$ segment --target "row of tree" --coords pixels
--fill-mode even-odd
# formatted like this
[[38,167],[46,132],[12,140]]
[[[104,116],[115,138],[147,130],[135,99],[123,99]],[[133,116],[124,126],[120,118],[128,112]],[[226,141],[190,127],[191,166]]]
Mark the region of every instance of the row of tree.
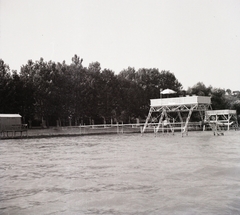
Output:
[[155,98],[159,98],[159,94],[162,89],[170,88],[177,92],[177,96],[184,96],[190,94],[212,96],[212,106],[216,109],[223,109],[227,108],[240,110],[240,97],[229,93],[227,96],[224,89],[218,89],[210,87],[206,87],[203,83],[199,83],[190,88],[186,91],[182,91],[182,86],[173,73],[166,71],[160,71],[154,68],[150,69],[143,68],[136,71],[134,68],[129,67],[117,74],[108,69],[102,69],[99,62],[90,63],[88,67],[84,67],[79,56],[75,54],[70,65],[65,63],[45,62],[42,58],[38,61],[29,60],[26,65],[22,65],[20,73],[16,71],[10,71],[9,66],[0,59],[0,113],[18,113],[23,116],[25,123],[33,123],[33,126],[45,121],[47,125],[56,125],[56,121],[61,125],[73,125],[97,123],[124,122],[130,122],[138,118],[145,119],[148,112],[150,99]]

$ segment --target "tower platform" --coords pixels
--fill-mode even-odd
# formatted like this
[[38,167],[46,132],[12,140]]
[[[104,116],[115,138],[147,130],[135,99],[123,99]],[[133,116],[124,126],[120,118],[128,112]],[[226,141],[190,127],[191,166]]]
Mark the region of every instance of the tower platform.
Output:
[[[205,123],[208,123],[211,127],[213,126],[221,128],[219,127],[227,127],[227,130],[230,130],[230,127],[234,127],[236,129],[238,126],[237,114],[236,110],[230,110],[227,109],[223,110],[210,110],[206,111],[205,118]],[[204,128],[205,130],[205,127]]]
[[[173,133],[175,128],[172,126],[177,122],[177,118],[180,120],[182,136],[183,134],[187,134],[189,121],[194,110],[200,112],[201,119],[203,122],[205,113],[211,106],[211,98],[204,96],[188,96],[186,97],[165,98],[161,99],[150,99],[150,109],[146,121],[142,130],[142,133],[144,133],[148,126],[154,126],[154,132],[156,133],[160,130],[160,126],[165,127],[164,126],[168,125],[170,129]],[[183,112],[188,115],[184,118],[182,115]],[[170,116],[170,113],[175,113],[175,116]]]

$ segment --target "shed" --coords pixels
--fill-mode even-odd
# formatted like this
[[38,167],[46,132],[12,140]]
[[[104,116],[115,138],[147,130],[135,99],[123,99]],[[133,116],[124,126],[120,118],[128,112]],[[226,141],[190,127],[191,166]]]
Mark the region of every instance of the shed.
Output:
[[12,130],[16,130],[13,128],[16,126],[21,126],[22,122],[21,121],[21,115],[17,114],[0,114],[0,131]]

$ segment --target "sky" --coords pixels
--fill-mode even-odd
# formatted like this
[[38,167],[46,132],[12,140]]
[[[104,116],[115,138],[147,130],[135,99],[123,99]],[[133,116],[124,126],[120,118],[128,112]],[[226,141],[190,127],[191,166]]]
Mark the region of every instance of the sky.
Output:
[[36,61],[42,57],[45,61],[63,62],[65,60],[67,64],[71,64],[71,58],[76,54],[83,59],[83,66],[88,67],[89,63],[98,61],[103,69],[111,69],[116,74],[129,67],[133,67],[137,70],[141,68],[157,68],[161,71],[166,70],[172,72],[185,89],[194,85],[199,82],[203,82],[207,86],[235,90],[240,90],[240,0],[0,0],[0,58],[14,70],[20,71],[21,66],[27,64],[29,59]]

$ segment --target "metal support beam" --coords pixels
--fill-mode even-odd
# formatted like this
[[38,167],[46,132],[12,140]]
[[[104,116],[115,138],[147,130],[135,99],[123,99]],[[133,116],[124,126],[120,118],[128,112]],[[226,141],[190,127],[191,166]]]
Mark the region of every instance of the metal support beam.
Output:
[[[150,110],[143,128],[141,133],[144,133],[149,123],[152,113],[154,113],[158,114],[159,120],[157,126],[154,130],[155,134],[159,131],[161,124],[163,127],[163,123],[164,119],[168,122],[166,124],[174,133],[174,129],[178,129],[180,127],[175,127],[175,125],[177,125],[181,124],[181,129],[182,135],[188,133],[188,125],[193,112],[193,111],[197,111],[201,113],[200,114],[201,120],[203,120],[205,111],[209,109],[211,102],[210,97],[198,96],[194,96],[190,97],[180,97],[164,99],[155,99],[151,100]],[[173,118],[174,124],[174,128],[173,128],[169,118],[171,115],[175,115]],[[188,113],[186,121],[185,121],[181,115],[181,111],[183,113]],[[180,123],[177,122],[177,120],[176,113],[180,121]]]

